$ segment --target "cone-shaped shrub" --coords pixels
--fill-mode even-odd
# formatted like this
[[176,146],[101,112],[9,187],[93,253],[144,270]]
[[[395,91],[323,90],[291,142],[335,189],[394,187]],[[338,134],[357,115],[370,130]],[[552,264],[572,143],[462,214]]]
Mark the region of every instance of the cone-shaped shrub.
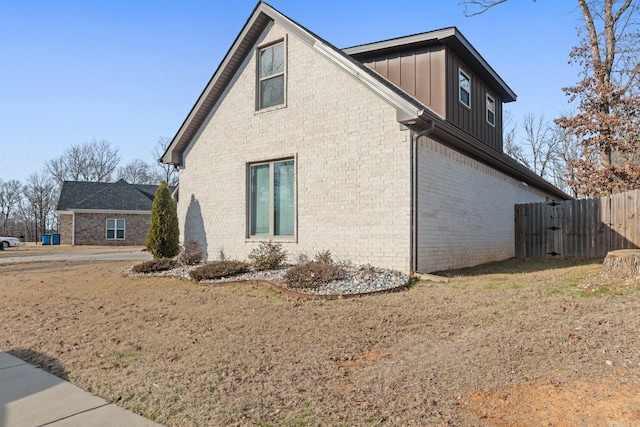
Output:
[[163,181],[156,191],[152,207],[150,228],[147,237],[146,249],[156,258],[170,258],[176,256],[180,250],[179,243],[179,229],[175,202],[173,200],[167,183]]

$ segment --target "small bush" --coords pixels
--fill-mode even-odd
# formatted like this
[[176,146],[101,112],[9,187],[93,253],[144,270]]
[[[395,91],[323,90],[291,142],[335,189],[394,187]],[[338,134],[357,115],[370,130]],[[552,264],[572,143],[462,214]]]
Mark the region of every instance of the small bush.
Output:
[[314,260],[315,262],[322,263],[332,264],[334,263],[331,252],[329,250],[326,250],[319,252],[315,255]]
[[131,270],[135,273],[151,273],[170,270],[170,269],[175,268],[178,264],[176,260],[169,258],[158,258],[135,265]]
[[292,267],[284,276],[284,280],[290,288],[298,288],[313,289],[319,287],[322,283],[327,283],[333,280],[338,280],[344,278],[346,270],[345,266],[334,263],[331,259],[331,262],[324,262],[312,261],[304,265]]
[[190,275],[192,279],[197,281],[218,279],[220,278],[232,276],[244,273],[250,270],[250,266],[247,262],[228,260],[223,261],[212,261],[191,271]]
[[184,265],[196,265],[201,263],[204,255],[201,246],[200,242],[195,239],[191,238],[191,239],[186,240],[184,244],[178,257],[178,262]]
[[285,262],[288,256],[281,243],[269,241],[267,242],[261,242],[258,247],[254,248],[248,256],[254,269],[260,271],[276,269],[282,266]]

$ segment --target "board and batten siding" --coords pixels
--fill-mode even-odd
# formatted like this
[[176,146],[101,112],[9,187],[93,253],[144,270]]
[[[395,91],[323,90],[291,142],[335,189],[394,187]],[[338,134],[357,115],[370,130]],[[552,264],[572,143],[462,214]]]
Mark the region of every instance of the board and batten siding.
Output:
[[[415,49],[405,48],[401,50],[380,52],[359,57],[360,61],[399,87],[445,119],[499,152],[503,151],[502,128],[502,100],[468,67],[454,54],[444,46],[423,46]],[[471,109],[459,102],[458,81],[459,68],[463,70],[471,79]],[[495,100],[495,127],[487,122],[486,98],[487,94]]]
[[444,118],[446,112],[445,49],[442,45],[415,49],[406,49],[399,52],[388,52],[360,59],[365,65],[374,70]]
[[[447,93],[447,100],[446,119],[492,148],[499,152],[503,152],[502,127],[502,100],[488,88],[480,78],[455,55],[451,51],[447,51],[446,59]],[[471,80],[471,109],[459,101],[459,72],[460,68]],[[491,96],[496,101],[495,110],[495,126],[490,125],[486,119],[486,95]]]

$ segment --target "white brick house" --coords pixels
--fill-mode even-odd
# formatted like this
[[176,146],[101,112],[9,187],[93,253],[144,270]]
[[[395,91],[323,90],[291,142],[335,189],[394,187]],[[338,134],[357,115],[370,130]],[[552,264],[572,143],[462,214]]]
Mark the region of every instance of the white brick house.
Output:
[[266,4],[259,3],[168,148],[161,161],[180,167],[178,214],[183,239],[196,238],[201,242],[209,259],[244,259],[261,240],[280,241],[293,257],[329,250],[339,259],[402,270],[427,272],[471,265],[514,257],[514,204],[567,198],[566,195],[502,153],[502,102],[513,101],[516,96],[455,28],[339,50]]

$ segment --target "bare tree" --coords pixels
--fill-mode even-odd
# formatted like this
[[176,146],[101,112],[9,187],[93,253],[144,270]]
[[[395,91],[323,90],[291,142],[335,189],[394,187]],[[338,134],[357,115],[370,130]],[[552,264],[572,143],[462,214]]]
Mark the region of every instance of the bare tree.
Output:
[[[576,0],[583,17],[584,25],[581,33],[586,33],[581,44],[574,48],[570,56],[572,62],[581,66],[580,80],[576,85],[563,89],[571,101],[579,101],[577,114],[570,116],[563,116],[556,120],[557,124],[577,138],[581,148],[579,158],[570,162],[574,174],[572,185],[580,196],[606,195],[612,192],[640,188],[640,162],[638,157],[640,142],[640,63],[637,56],[640,51],[639,15],[640,7],[638,0]],[[458,3],[465,5],[465,14],[469,16],[479,14],[508,0],[463,0]]]
[[640,188],[640,163],[638,158],[640,142],[640,94],[637,88],[640,83],[640,66],[637,55],[640,50],[640,38],[638,16],[639,4],[631,0],[619,1],[605,0],[603,4],[588,3],[584,0],[578,0],[585,19],[587,34],[581,45],[576,47],[571,54],[572,62],[582,66],[581,79],[576,85],[563,89],[570,99],[579,101],[577,114],[558,118],[557,123],[580,140],[581,156],[571,163],[575,170],[573,184],[581,196],[605,195],[615,191],[623,191]]
[[117,175],[117,180],[123,179],[129,183],[142,184],[159,184],[154,170],[149,164],[140,159],[136,159],[126,165],[118,168]]
[[65,180],[80,181],[103,182],[110,182],[120,160],[119,154],[117,148],[112,148],[108,141],[104,140],[95,140],[79,145],[72,145],[66,149],[63,155],[53,159],[46,163],[46,168],[51,175],[57,182],[60,187]]
[[524,163],[521,158],[523,156],[522,147],[516,142],[517,134],[517,123],[512,112],[508,110],[505,110],[503,116],[503,151],[510,156],[522,163]]
[[156,172],[155,170],[157,184],[165,180],[169,186],[176,186],[178,183],[178,171],[173,165],[161,163],[159,160],[165,152],[171,141],[168,137],[160,137],[153,149],[153,155],[157,162]]
[[557,132],[556,127],[553,123],[545,119],[544,116],[537,116],[532,113],[528,113],[524,116],[521,128],[524,134],[522,138],[518,137],[517,127],[510,124],[512,119],[508,119],[507,124],[509,127],[505,129],[504,148],[505,153],[509,155],[540,176],[550,181],[553,179],[554,167],[560,157],[561,133]]
[[[505,112],[503,123],[503,130],[504,152],[528,168],[552,183],[568,194],[577,195],[577,188],[572,185],[576,172],[572,164],[580,155],[577,139],[559,126],[555,122],[546,120],[543,116],[537,116],[532,113],[526,114],[520,127],[513,119],[513,115],[509,112]],[[524,132],[524,137],[519,135]]]
[[[507,2],[509,0],[461,0],[458,4],[464,6],[464,12],[465,16],[469,17],[474,16],[481,14],[485,12],[489,9],[500,4]],[[537,0],[533,0],[534,2]]]
[[547,121],[542,115],[536,116],[532,113],[528,113],[523,120],[523,128],[525,133],[524,142],[530,149],[531,157],[530,168],[539,175],[549,180],[552,178],[552,166],[558,159],[560,143],[560,134],[556,132],[555,127],[552,122]]
[[90,145],[90,170],[93,174],[89,173],[87,177],[87,181],[106,182],[111,180],[112,175],[118,166],[120,159],[117,148],[111,148],[110,144],[105,140],[98,141],[94,140]]
[[575,179],[577,171],[573,165],[573,162],[580,157],[580,148],[577,138],[556,124],[552,131],[556,134],[556,138],[559,142],[556,158],[552,165],[553,183],[559,188],[575,197],[578,197],[578,189],[575,185]]
[[36,242],[40,234],[52,228],[54,205],[56,196],[55,192],[56,182],[44,173],[34,173],[29,176],[27,184],[23,187],[24,203],[24,210],[33,221],[34,235]]
[[16,180],[11,180],[7,182],[0,181],[0,216],[1,224],[0,234],[4,236],[9,235],[13,235],[16,231],[10,225],[11,220],[13,214],[19,205],[22,191],[22,184]]

